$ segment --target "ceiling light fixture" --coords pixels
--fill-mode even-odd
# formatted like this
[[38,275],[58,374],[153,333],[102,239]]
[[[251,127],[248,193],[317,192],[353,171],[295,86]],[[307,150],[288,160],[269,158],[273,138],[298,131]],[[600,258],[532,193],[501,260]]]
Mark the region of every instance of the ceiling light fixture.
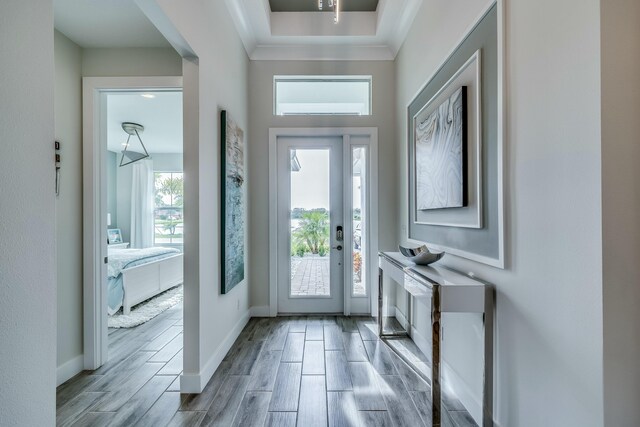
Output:
[[142,97],[150,99],[155,98],[155,94],[145,93],[141,95]]
[[[146,158],[150,157],[147,151],[145,146],[142,141],[140,135],[144,130],[144,126],[136,123],[128,122],[123,122],[121,126],[124,131],[128,134],[128,137],[122,152],[122,156],[121,161],[119,166],[121,167],[138,161]],[[132,135],[134,135],[137,137],[144,153],[129,150],[129,143]],[[125,163],[125,156],[128,159]]]
[[[327,6],[334,9],[334,23],[337,24],[339,23],[340,15],[340,4],[341,0],[327,0]],[[318,0],[318,6],[319,10],[323,11],[323,0]]]

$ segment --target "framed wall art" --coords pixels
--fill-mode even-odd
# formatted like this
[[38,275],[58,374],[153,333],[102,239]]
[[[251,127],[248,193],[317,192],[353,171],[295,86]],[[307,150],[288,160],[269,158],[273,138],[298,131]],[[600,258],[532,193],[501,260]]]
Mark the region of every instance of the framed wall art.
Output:
[[224,295],[245,279],[245,224],[246,212],[244,150],[244,132],[231,118],[224,109],[221,113],[221,232],[222,239],[221,246],[221,291]]
[[495,4],[489,8],[419,91],[407,107],[407,150],[408,156],[407,241],[418,244],[426,244],[431,248],[500,268],[505,268],[504,248],[503,160],[504,112],[504,49],[501,29],[501,17],[499,7]]

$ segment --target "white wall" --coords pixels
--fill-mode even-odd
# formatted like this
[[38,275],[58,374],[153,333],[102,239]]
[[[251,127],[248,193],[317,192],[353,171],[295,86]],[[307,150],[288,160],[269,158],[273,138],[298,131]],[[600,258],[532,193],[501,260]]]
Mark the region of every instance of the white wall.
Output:
[[601,0],[602,94],[602,183],[604,330],[604,405],[605,423],[609,426],[640,426],[640,303],[640,271],[637,267],[640,255],[640,119],[640,4],[637,0]]
[[55,212],[54,173],[54,61],[53,10],[51,1],[24,2],[17,0],[0,1],[0,90],[0,139],[3,151],[0,159],[0,234],[0,358],[0,426],[46,426],[55,424],[56,319]]
[[[220,250],[219,187],[220,109],[226,109],[242,129],[248,131],[247,89],[248,58],[223,1],[205,2],[190,0],[177,3],[170,0],[157,0],[164,17],[153,16],[163,24],[160,29],[165,35],[179,32],[181,41],[187,43],[198,58],[183,61],[183,75],[184,125],[185,221],[188,225],[185,230],[185,332],[184,371],[181,381],[182,392],[199,391],[204,387],[248,319],[249,315],[249,298],[246,280],[225,295],[220,294]],[[245,142],[250,140],[251,132],[245,132]]]
[[55,137],[61,144],[60,194],[56,200],[57,267],[57,303],[58,307],[57,336],[57,363],[59,367],[58,380],[63,381],[82,368],[83,341],[82,270],[81,264],[82,254],[82,200],[81,79],[81,48],[61,33],[55,30],[54,42],[55,70]]
[[[603,424],[602,349],[602,252],[600,201],[600,136],[599,2],[595,0],[538,1],[510,0],[507,11],[507,67],[509,94],[505,181],[507,269],[500,270],[449,255],[444,258],[443,263],[495,284],[497,294],[494,383],[494,417],[500,426],[595,426]],[[398,124],[399,178],[401,184],[397,202],[401,205],[398,236],[403,239],[407,225],[406,198],[406,107],[413,96],[444,60],[490,1],[474,2],[425,0],[396,61],[397,83],[396,115]],[[447,339],[462,331],[444,326]]]
[[82,76],[116,77],[121,76],[177,76],[182,75],[182,63],[180,57],[173,48],[88,48],[83,50],[82,65]]
[[[268,152],[269,128],[276,127],[378,127],[379,160],[378,170],[379,182],[379,246],[381,250],[393,250],[396,242],[397,213],[395,208],[396,174],[395,118],[390,100],[395,99],[395,80],[394,63],[390,61],[250,61],[249,98],[252,137],[248,146],[249,196],[249,233],[251,241],[249,256],[251,263],[251,306],[261,307],[269,305],[269,267],[268,263],[269,233],[268,211],[269,207],[269,173]],[[340,75],[373,75],[372,116],[274,116],[273,111],[273,75]]]

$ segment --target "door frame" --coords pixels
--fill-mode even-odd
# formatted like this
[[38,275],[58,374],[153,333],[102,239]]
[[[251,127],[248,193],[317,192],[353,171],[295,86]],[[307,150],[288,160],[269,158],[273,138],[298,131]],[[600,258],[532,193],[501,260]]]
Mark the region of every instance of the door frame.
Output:
[[107,228],[107,185],[105,164],[107,147],[106,142],[106,106],[101,95],[108,92],[164,90],[183,90],[182,76],[143,76],[139,77],[83,77],[83,139],[82,143],[83,153],[83,310],[83,336],[84,368],[92,370],[96,369],[108,361],[107,289],[102,284],[102,278],[107,275],[104,259],[107,255],[107,244],[105,232]]
[[[371,316],[377,316],[377,306],[378,290],[374,283],[377,276],[378,264],[377,260],[378,246],[378,129],[374,127],[311,127],[309,128],[269,128],[269,135],[269,307],[269,315],[275,317],[278,313],[278,280],[279,276],[278,267],[277,239],[278,233],[277,208],[278,199],[277,170],[277,141],[279,137],[343,137],[343,194],[345,217],[347,208],[351,205],[352,192],[350,182],[345,179],[350,171],[351,162],[346,159],[351,159],[350,150],[351,146],[361,146],[361,143],[351,143],[351,136],[364,136],[369,138],[368,146],[369,158],[369,193],[368,197],[369,207],[369,250],[366,261],[367,267],[369,308]],[[351,288],[346,284],[351,283],[351,268],[347,268],[345,259],[344,278],[344,307],[343,312],[346,316],[351,314]]]

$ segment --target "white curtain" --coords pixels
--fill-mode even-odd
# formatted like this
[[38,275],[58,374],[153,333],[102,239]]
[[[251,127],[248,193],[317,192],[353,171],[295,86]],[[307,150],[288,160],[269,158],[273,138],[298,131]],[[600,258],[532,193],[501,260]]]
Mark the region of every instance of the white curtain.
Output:
[[149,159],[137,161],[133,165],[132,175],[131,210],[131,229],[130,242],[132,248],[145,248],[153,246],[154,228],[153,221],[155,185],[154,181],[153,162]]

